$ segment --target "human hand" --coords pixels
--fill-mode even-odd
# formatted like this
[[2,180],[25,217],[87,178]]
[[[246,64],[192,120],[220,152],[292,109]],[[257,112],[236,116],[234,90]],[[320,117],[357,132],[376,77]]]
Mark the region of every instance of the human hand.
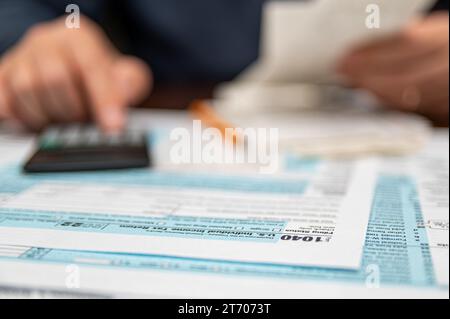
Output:
[[127,107],[138,103],[149,94],[151,87],[151,72],[144,62],[134,57],[123,55],[114,48],[100,28],[93,22],[83,16],[80,29],[68,29],[65,25],[65,18],[37,25],[31,28],[19,43],[8,51],[0,60],[0,118],[14,118],[32,130],[40,130],[50,123],[61,122],[83,121],[91,117],[106,131],[117,131],[122,129],[125,124]]
[[401,110],[418,112],[438,120],[448,119],[449,93],[449,13],[437,13],[427,17],[411,23],[403,32],[388,38],[357,48],[348,54],[338,65],[338,71],[354,86],[366,89],[376,95],[384,104]]

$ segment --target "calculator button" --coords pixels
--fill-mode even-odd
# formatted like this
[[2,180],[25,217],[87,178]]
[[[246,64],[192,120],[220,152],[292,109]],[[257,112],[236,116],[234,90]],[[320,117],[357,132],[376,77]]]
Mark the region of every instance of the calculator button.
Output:
[[87,127],[84,133],[84,139],[86,146],[97,146],[101,144],[102,140],[102,134],[99,130],[94,127],[89,127],[88,129]]
[[39,143],[39,147],[44,150],[47,150],[59,148],[61,145],[59,138],[60,133],[58,128],[52,128],[48,130],[47,130],[40,140]]
[[61,137],[61,141],[64,147],[76,147],[82,145],[83,143],[81,131],[81,127],[78,125],[72,125],[65,128],[62,132]]

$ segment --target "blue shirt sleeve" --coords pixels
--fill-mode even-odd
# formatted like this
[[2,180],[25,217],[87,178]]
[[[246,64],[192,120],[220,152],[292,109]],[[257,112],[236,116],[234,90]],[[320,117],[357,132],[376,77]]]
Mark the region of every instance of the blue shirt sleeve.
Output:
[[[67,5],[73,3],[73,1],[49,0],[0,0],[0,55],[19,40],[29,28],[38,23],[54,19],[64,14]],[[79,5],[82,13],[93,18],[97,17],[105,4],[105,0],[79,0],[75,3]]]
[[433,9],[433,11],[442,10],[449,10],[449,0],[441,0],[437,2]]

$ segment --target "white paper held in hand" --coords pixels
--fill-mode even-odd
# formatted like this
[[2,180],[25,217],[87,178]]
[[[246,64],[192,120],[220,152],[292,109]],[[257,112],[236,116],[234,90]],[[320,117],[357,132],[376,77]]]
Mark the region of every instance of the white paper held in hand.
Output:
[[288,1],[284,2],[270,2],[266,5],[264,16],[261,55],[259,62],[241,76],[242,80],[274,82],[302,82],[307,81],[334,82],[337,78],[333,71],[335,64],[342,55],[358,43],[370,42],[375,39],[392,34],[400,30],[412,19],[431,6],[433,0],[334,0],[321,0],[309,2]]

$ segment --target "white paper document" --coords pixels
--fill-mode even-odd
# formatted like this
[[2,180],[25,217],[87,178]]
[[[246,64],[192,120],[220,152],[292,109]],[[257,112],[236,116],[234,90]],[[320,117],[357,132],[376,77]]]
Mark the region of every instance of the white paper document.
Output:
[[435,134],[434,139],[429,143],[427,148],[414,159],[415,175],[419,191],[420,204],[423,214],[423,223],[427,230],[430,251],[435,267],[436,278],[441,285],[449,285],[449,152],[449,134],[448,129],[444,129]]
[[339,59],[347,52],[357,45],[400,31],[412,19],[430,7],[434,1],[430,0],[317,0],[313,1],[279,1],[269,2],[265,10],[261,53],[261,59],[240,78],[245,81],[298,82],[315,80],[322,81],[330,81],[335,75],[334,69]]
[[[5,290],[15,294],[50,295],[81,297],[119,297],[134,294],[144,297],[220,298],[332,298],[337,296],[344,298],[448,298],[448,285],[441,285],[439,274],[442,260],[435,259],[432,255],[433,245],[423,224],[425,213],[418,204],[421,188],[417,186],[413,175],[414,161],[409,157],[394,157],[382,161],[377,177],[361,266],[354,270],[213,260],[142,254],[122,254],[13,245],[0,241],[0,286],[6,286]],[[289,170],[293,172],[313,166],[312,161],[290,161]]]
[[378,161],[370,160],[341,161],[299,157],[293,154],[282,157],[282,174],[267,177],[249,174],[222,175],[189,171],[145,170],[47,175],[23,175],[16,164],[29,146],[29,140],[0,143],[0,153],[8,149],[8,160],[0,164],[0,296],[83,298],[137,297],[178,298],[353,298],[448,298],[448,129],[434,134],[426,148],[416,156],[387,156]]
[[[0,297],[3,291],[18,294],[25,297],[88,298],[243,298],[257,299],[262,298],[395,298],[449,298],[448,290],[425,286],[401,285],[392,285],[370,286],[365,284],[365,271],[343,274],[331,269],[328,273],[315,268],[310,271],[311,275],[304,275],[309,269],[289,269],[281,267],[255,267],[251,265],[235,265],[230,264],[208,265],[191,262],[192,270],[177,269],[178,266],[188,263],[182,260],[157,261],[154,256],[142,256],[142,268],[135,264],[127,265],[133,256],[116,256],[109,254],[90,255],[91,260],[75,260],[69,264],[62,258],[52,259],[56,255],[64,256],[64,252],[53,250],[48,258],[43,257],[35,262],[24,260],[10,260],[0,257]],[[144,265],[149,268],[153,266],[158,269],[143,269]],[[87,255],[82,252],[74,252],[79,255]],[[333,279],[341,275],[344,279]],[[47,250],[42,250],[44,255]],[[36,251],[31,247],[30,251]]]
[[[375,162],[371,159],[354,161],[319,161],[305,171],[282,176],[265,177],[257,176],[222,176],[142,171],[115,173],[97,173],[39,177],[13,176],[4,180],[15,185],[16,195],[6,201],[0,209],[0,240],[7,240],[10,244],[82,250],[155,254],[171,256],[224,260],[318,266],[337,268],[359,268],[375,182]],[[9,185],[0,185],[0,192],[7,192]]]
[[397,112],[375,111],[371,112],[360,108],[345,107],[341,109],[337,108],[321,109],[298,112],[255,114],[245,114],[229,116],[238,127],[279,127],[279,146],[281,150],[298,155],[327,157],[334,156],[358,156],[370,154],[394,155],[414,154],[426,145],[431,135],[432,129],[429,122],[418,116],[401,114]]

